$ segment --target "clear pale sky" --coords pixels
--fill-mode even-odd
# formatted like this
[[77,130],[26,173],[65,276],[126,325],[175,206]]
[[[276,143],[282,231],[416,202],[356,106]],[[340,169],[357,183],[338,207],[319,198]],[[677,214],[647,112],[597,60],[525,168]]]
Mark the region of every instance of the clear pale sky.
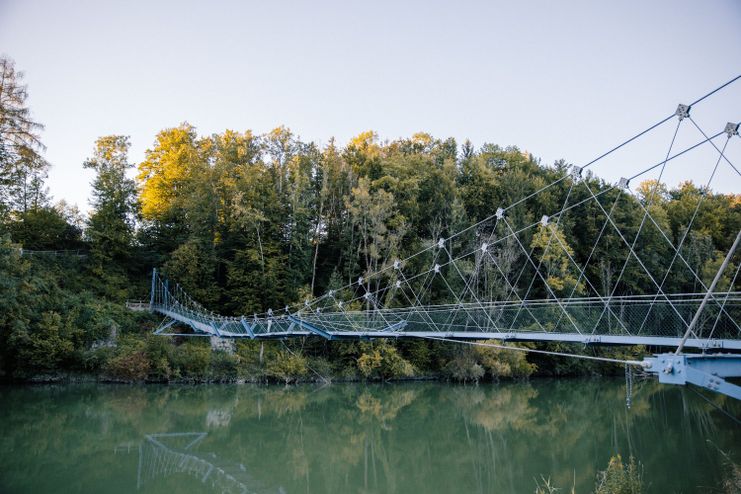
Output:
[[[51,164],[50,187],[55,199],[64,198],[86,210],[91,172],[81,168],[98,136],[115,133],[131,136],[131,161],[139,162],[159,131],[188,120],[204,135],[229,129],[263,132],[284,124],[304,139],[325,143],[333,136],[341,143],[369,128],[388,140],[425,130],[437,137],[470,138],[477,147],[485,142],[517,145],[550,163],[559,158],[578,164],[587,162],[620,141],[673,112],[679,102],[688,102],[741,73],[741,0],[616,1],[380,2],[324,1],[301,2],[79,1],[0,0],[0,52],[13,58],[26,75],[33,117],[47,126],[42,135]],[[676,123],[671,123],[627,151],[595,167],[595,173],[613,181],[664,158]],[[741,80],[692,112],[697,122],[708,134],[721,130],[727,121],[741,120]],[[685,178],[704,183],[719,154],[708,148],[672,163],[663,177],[672,185]],[[741,192],[739,177],[724,164],[712,187],[725,192]],[[674,150],[703,138],[691,125],[682,125]],[[741,138],[730,141],[727,156],[741,169]]]

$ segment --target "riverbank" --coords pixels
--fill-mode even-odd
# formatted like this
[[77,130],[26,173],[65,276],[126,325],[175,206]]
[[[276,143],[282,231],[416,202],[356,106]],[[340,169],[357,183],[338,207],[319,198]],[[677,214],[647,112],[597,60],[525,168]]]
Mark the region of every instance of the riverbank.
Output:
[[[209,383],[276,383],[442,381],[472,383],[492,381],[526,380],[530,378],[621,375],[624,371],[623,366],[487,347],[417,340],[354,342],[329,342],[313,337],[284,341],[232,341],[227,345],[198,338],[157,336],[142,332],[121,334],[110,344],[79,352],[77,361],[67,361],[65,367],[36,369],[28,366],[17,373],[3,376],[3,381],[19,383],[54,383],[71,382],[188,384]],[[542,349],[621,358],[635,358],[645,353],[646,348],[578,348],[555,344],[518,344],[520,348]]]

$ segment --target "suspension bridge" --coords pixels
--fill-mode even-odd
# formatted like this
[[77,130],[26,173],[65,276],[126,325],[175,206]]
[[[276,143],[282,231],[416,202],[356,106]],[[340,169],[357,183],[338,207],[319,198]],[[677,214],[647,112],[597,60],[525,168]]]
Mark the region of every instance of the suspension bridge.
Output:
[[[209,311],[155,269],[152,274],[150,299],[146,308],[166,317],[156,334],[262,339],[316,336],[328,339],[416,338],[490,345],[520,351],[543,351],[514,347],[506,342],[566,342],[589,345],[640,345],[674,350],[649,356],[638,362],[547,352],[572,357],[605,360],[637,366],[658,375],[660,382],[679,384],[691,383],[741,399],[741,388],[724,379],[741,376],[741,331],[741,294],[738,277],[741,267],[740,230],[711,281],[689,257],[688,245],[698,214],[715,180],[733,178],[741,189],[741,172],[728,156],[731,149],[740,145],[738,120],[719,123],[714,131],[706,132],[693,117],[693,110],[740,79],[740,75],[691,103],[678,105],[674,112],[586,164],[565,166],[558,178],[510,204],[492,205],[492,216],[429,244],[406,258],[390,259],[377,270],[366,272],[355,281],[298,304],[241,317],[222,316]],[[701,194],[677,239],[656,216],[658,189],[675,164],[683,160],[704,173]],[[641,139],[646,139],[668,126],[671,139],[662,158],[611,184],[601,184],[592,174],[596,165]],[[584,239],[578,255],[562,234],[564,224],[577,222],[586,216],[597,218],[597,228]],[[608,286],[594,278],[605,251],[618,260]],[[615,214],[617,204],[628,204],[641,218],[637,226],[629,226]],[[558,195],[557,205],[548,210],[536,200],[544,194]],[[651,190],[639,197],[633,185],[649,179]],[[627,276],[640,277],[641,289],[627,289]],[[657,261],[657,245],[646,247],[645,237],[657,239],[662,257]],[[688,145],[678,146],[680,132],[692,138]],[[557,279],[553,270],[569,277],[569,287]],[[543,241],[537,250],[530,242],[536,233]],[[175,324],[187,326],[192,332],[172,332]],[[694,286],[692,291],[672,289],[676,286]],[[696,158],[702,148],[711,152]],[[502,345],[480,340],[501,340]]]

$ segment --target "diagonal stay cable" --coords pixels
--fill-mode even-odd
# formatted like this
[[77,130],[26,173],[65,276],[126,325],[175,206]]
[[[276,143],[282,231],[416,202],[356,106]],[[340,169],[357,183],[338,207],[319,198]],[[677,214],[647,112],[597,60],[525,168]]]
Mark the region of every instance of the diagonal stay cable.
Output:
[[[464,289],[469,291],[473,297],[475,301],[479,306],[488,320],[492,325],[496,329],[498,329],[495,322],[493,321],[481,302],[473,290],[472,291],[469,284],[453,259],[451,252],[445,247],[444,247],[453,266],[458,275],[465,284]],[[460,299],[457,295],[453,294],[456,298]],[[478,325],[474,319],[474,324]],[[468,279],[470,280],[472,277]],[[447,279],[446,282],[447,285]]]
[[[535,280],[538,275],[544,259],[551,245],[553,238],[552,232],[540,258],[534,274],[524,295],[523,299],[527,300],[534,284]],[[562,208],[562,210],[566,207],[574,187],[573,179],[572,181],[564,201]],[[512,329],[520,315],[522,306],[518,310],[509,328]],[[563,217],[563,215],[558,215],[557,224],[558,225]],[[534,247],[532,247],[529,257],[533,255],[534,251]]]
[[[623,263],[617,279],[614,283],[609,298],[614,296],[619,286],[626,269],[630,262],[631,256],[630,252],[634,252],[636,246],[646,221],[647,216],[649,216],[648,210],[645,210],[636,234],[630,247],[630,251]],[[679,119],[676,126],[665,157],[660,170],[658,178],[647,199],[649,206],[653,203],[667,164],[683,119]],[[593,334],[604,316],[608,305],[606,305],[599,317],[592,330]]]
[[[671,241],[663,230],[658,225],[653,217],[649,214],[648,216],[662,236],[673,250],[674,250],[680,260],[684,263],[687,268],[693,275],[702,288],[707,291],[708,288],[702,279],[692,267],[686,259]],[[709,298],[718,305],[719,303],[715,296],[711,292]],[[639,207],[643,208],[642,204],[638,201]],[[738,327],[737,323],[733,321],[736,326]]]
[[[617,316],[612,309],[609,307],[607,299],[603,297],[590,281],[588,277],[585,276],[584,278],[587,283],[590,287],[595,293],[600,301],[604,304],[606,309],[610,311],[616,318],[627,334],[631,334],[622,322]],[[578,265],[569,251],[557,235],[554,235],[569,259],[580,272],[580,277],[585,271]]]
[[[630,252],[636,259],[654,284],[658,289],[670,306],[684,323],[684,319],[681,314],[660,287],[643,262],[633,249],[631,245],[623,235],[619,228],[605,210],[599,201],[595,201],[603,212],[607,217],[620,238],[629,248]],[[589,190],[590,194],[594,195],[589,185],[585,183],[587,190]]]
[[[674,254],[664,275],[660,284],[662,289],[670,274],[678,255],[682,248],[686,239],[689,235],[689,233],[707,194],[703,192],[697,202],[696,206]],[[709,190],[720,163],[721,157],[719,156],[704,189]],[[642,330],[646,323],[650,314],[650,308],[646,313],[638,333]],[[725,150],[730,139],[730,135],[723,146],[722,154]],[[652,307],[658,297],[655,295],[650,307]]]
[[[597,248],[608,225],[609,222],[606,218],[601,227],[600,231],[595,240],[585,262],[582,270],[567,299],[568,300],[572,299],[578,287],[582,277],[585,275],[587,267],[591,261]],[[612,214],[621,196],[618,192],[608,214]],[[556,324],[557,325],[560,323],[561,315]],[[592,333],[593,335],[596,330],[596,325]]]
[[[501,275],[512,290],[512,293],[516,296],[517,300],[520,304],[525,305],[525,309],[532,318],[537,324],[543,332],[547,332],[540,322],[534,315],[529,307],[525,303],[523,299],[519,295],[514,288],[508,279],[492,254],[488,252],[486,253],[492,261]],[[496,322],[503,316],[504,310],[500,309]],[[512,324],[509,328],[512,329]]]
[[[551,295],[556,301],[558,305],[567,317],[567,318],[571,323],[574,327],[578,334],[582,334],[582,333],[577,326],[571,317],[565,309],[558,298],[553,291],[548,282],[544,279],[542,275],[535,266],[535,264],[529,256],[526,258],[535,269]],[[517,243],[525,254],[527,255],[527,251],[522,244],[517,235],[514,236]],[[502,220],[509,230],[514,233],[513,229],[509,224],[509,223],[504,216]]]
[[[711,140],[709,140],[712,146],[719,152],[722,159],[728,163],[739,176],[741,176],[741,173],[735,165],[725,156],[724,152],[719,149],[715,143]],[[693,124],[700,133],[707,139],[708,137],[707,135],[700,127],[691,116],[687,118],[693,123]],[[730,135],[729,138],[730,140]]]
[[536,349],[532,348],[475,341],[470,341],[434,336],[418,336],[419,338],[458,343],[473,346],[477,346],[517,351],[525,353],[532,353],[549,355],[566,357],[610,363],[624,364],[642,367],[646,366],[642,361],[619,359],[577,354]]

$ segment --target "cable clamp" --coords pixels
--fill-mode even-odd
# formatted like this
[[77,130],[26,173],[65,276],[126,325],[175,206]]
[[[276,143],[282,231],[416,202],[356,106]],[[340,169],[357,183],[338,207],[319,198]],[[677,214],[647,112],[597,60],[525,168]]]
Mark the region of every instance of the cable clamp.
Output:
[[675,113],[678,117],[680,121],[690,116],[690,113],[691,107],[687,105],[681,104],[679,104]]
[[739,125],[738,123],[728,122],[725,127],[724,131],[727,135],[729,139],[735,135],[738,136],[739,134]]

